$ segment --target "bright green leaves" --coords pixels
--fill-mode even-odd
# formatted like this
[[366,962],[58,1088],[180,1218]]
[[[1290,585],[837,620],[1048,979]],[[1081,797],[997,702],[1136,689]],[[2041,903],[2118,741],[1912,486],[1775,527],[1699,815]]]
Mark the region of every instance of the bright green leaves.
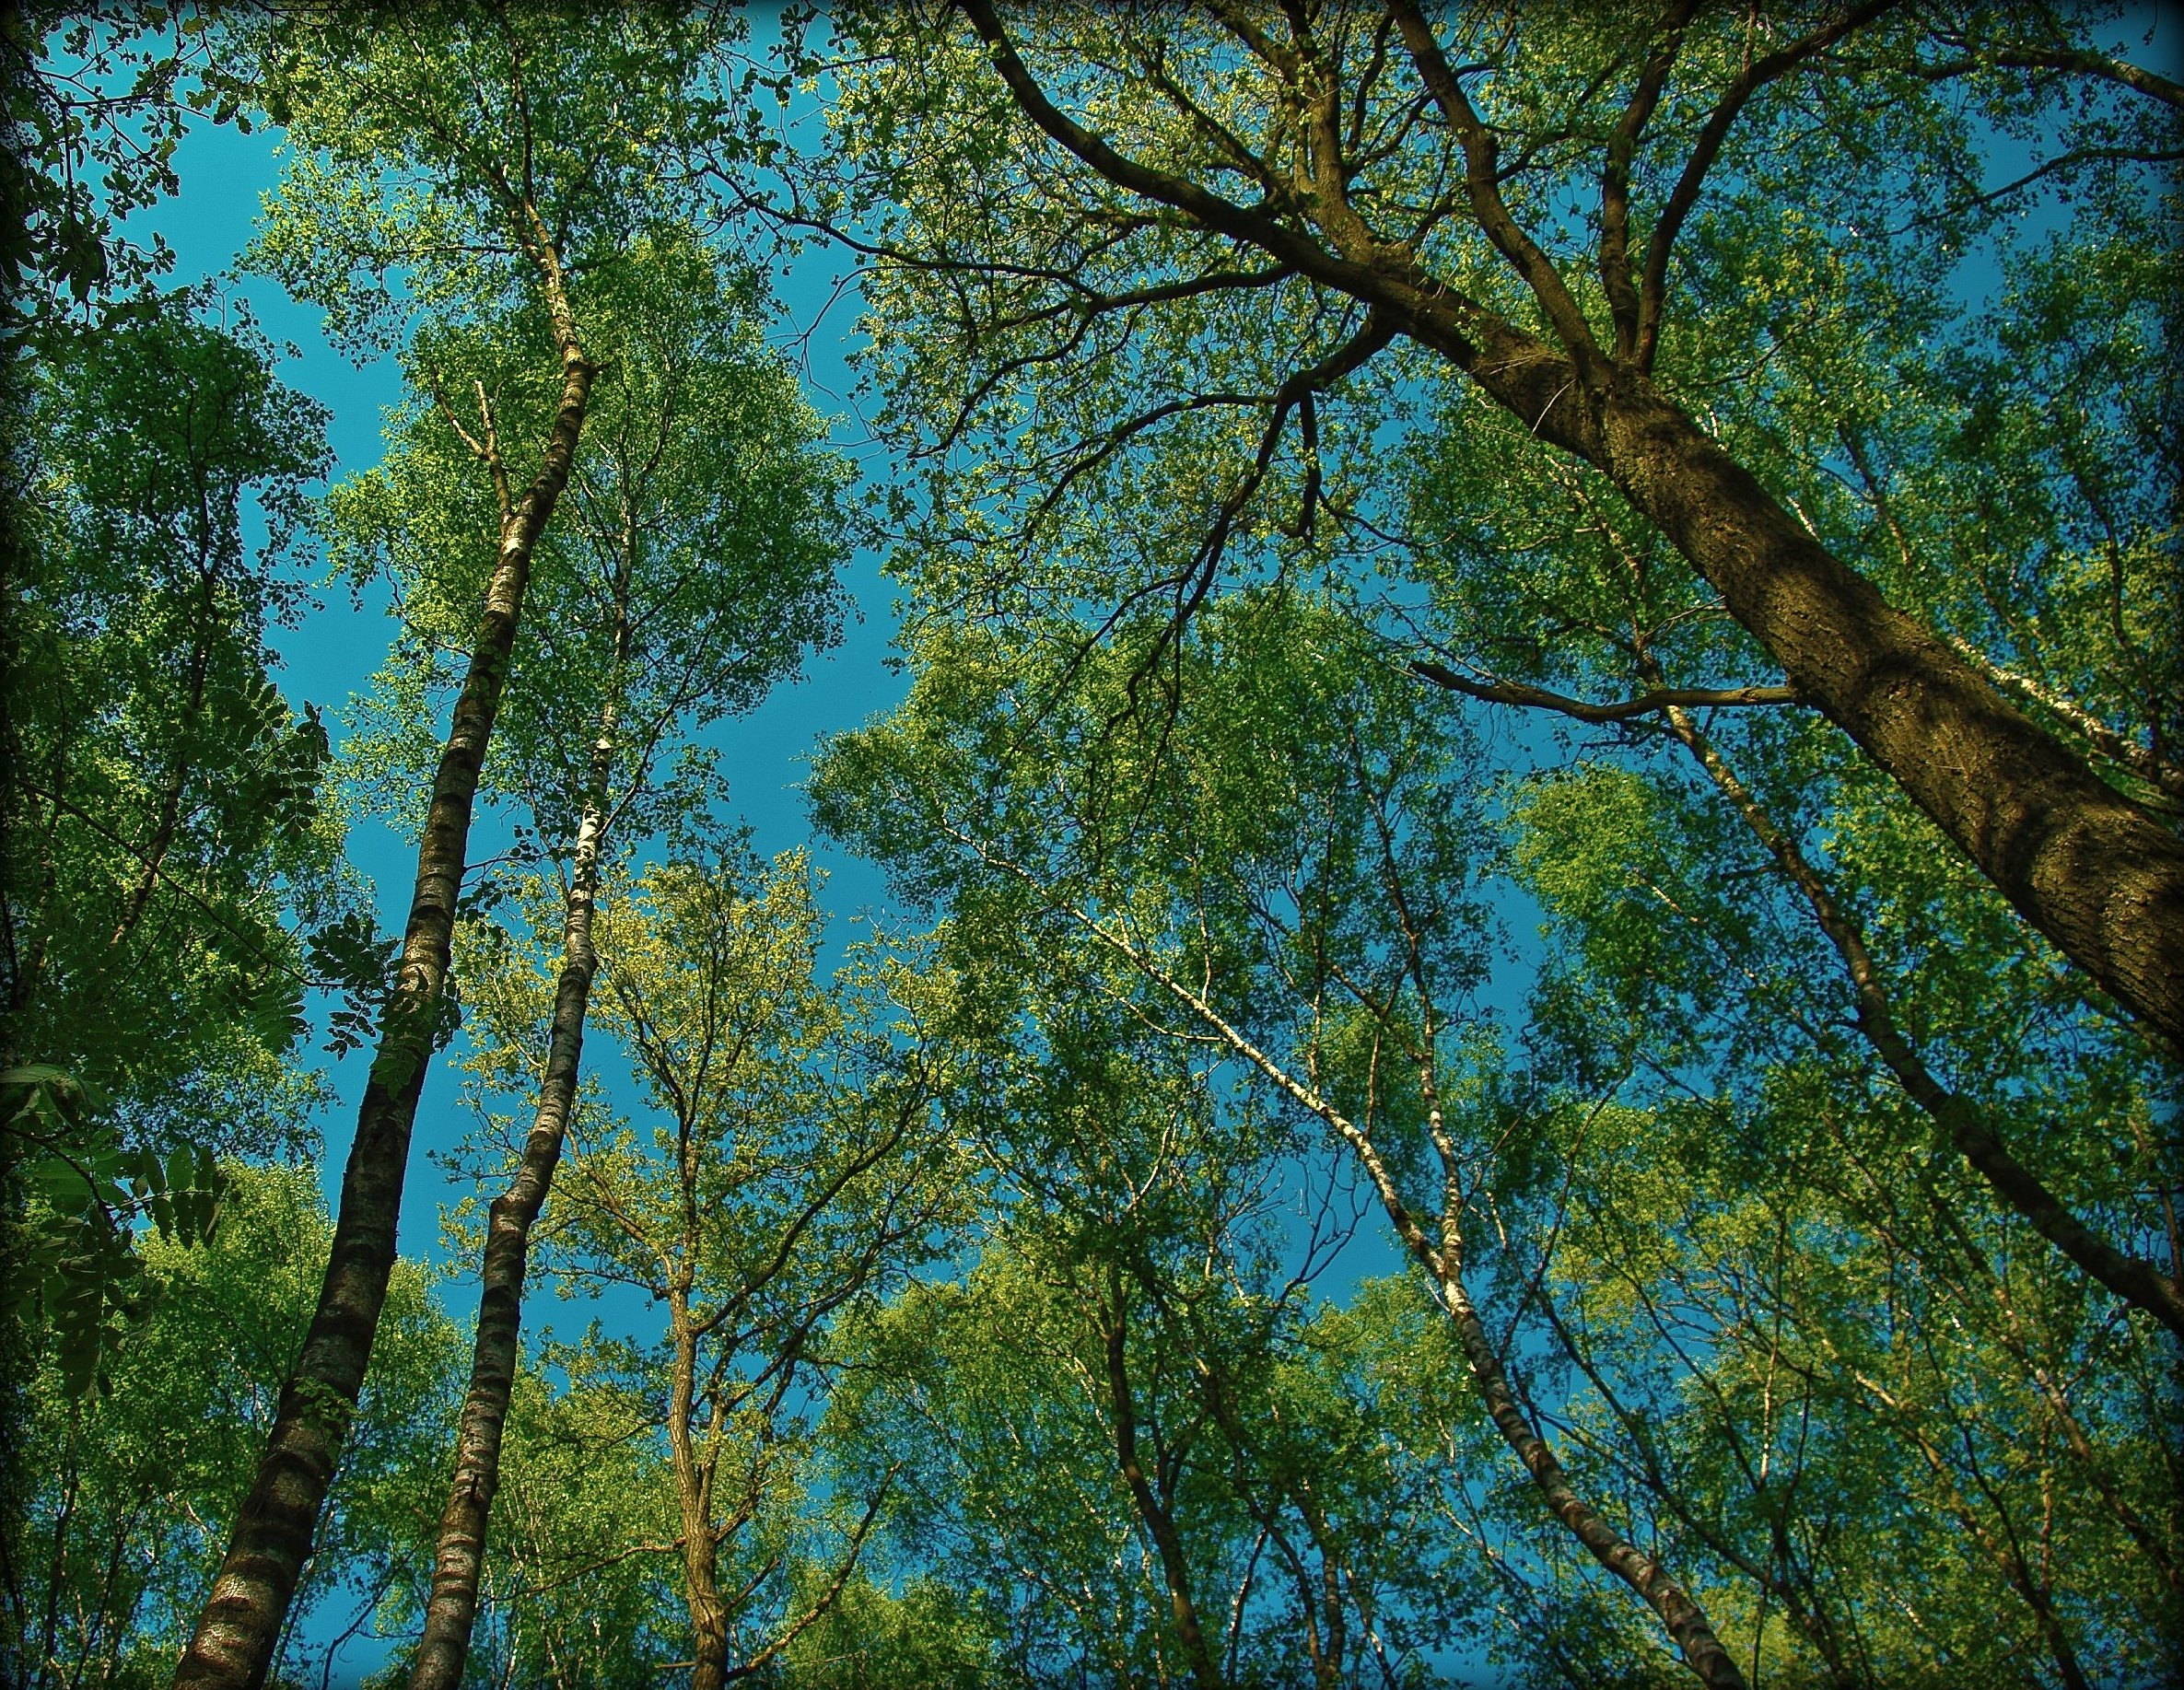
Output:
[[[340,879],[335,826],[318,800],[329,742],[309,705],[299,717],[273,680],[263,642],[268,624],[298,612],[306,597],[286,559],[307,488],[326,464],[322,408],[272,379],[270,348],[248,327],[212,327],[209,295],[169,296],[88,334],[54,340],[29,381],[28,462],[39,496],[9,587],[6,907],[16,941],[8,1054],[95,1077],[134,1114],[175,1116],[193,1088],[218,1089],[288,1047],[304,976],[292,927],[340,919],[353,892]],[[227,1122],[215,1141],[241,1148],[237,1124]],[[269,530],[263,551],[245,538],[258,518]]]
[[[753,707],[802,660],[837,640],[841,611],[834,574],[845,547],[846,465],[821,445],[824,430],[763,337],[754,276],[682,230],[659,228],[586,274],[579,294],[587,348],[601,366],[568,486],[539,547],[483,790],[527,807],[525,850],[566,853],[585,807],[603,724],[616,747],[603,795],[620,829],[645,833],[707,805],[708,760],[695,741],[715,719]],[[380,468],[333,491],[321,525],[338,569],[358,577],[382,572],[396,588],[404,630],[349,747],[356,789],[367,806],[414,785],[437,755],[432,715],[452,690],[500,523],[492,482],[473,449],[492,427],[507,442],[544,431],[558,396],[558,371],[537,355],[545,334],[535,315],[461,325],[428,324],[407,360],[417,398]]]
[[374,9],[333,9],[301,19],[228,18],[229,43],[252,96],[279,112],[295,153],[259,239],[258,261],[298,295],[324,306],[334,338],[361,349],[399,347],[418,313],[445,320],[504,314],[521,304],[547,247],[572,270],[606,260],[652,227],[679,221],[697,208],[707,149],[732,150],[739,126],[718,62],[748,28],[735,10],[637,8],[579,20],[519,8],[477,13],[431,8],[391,17]]

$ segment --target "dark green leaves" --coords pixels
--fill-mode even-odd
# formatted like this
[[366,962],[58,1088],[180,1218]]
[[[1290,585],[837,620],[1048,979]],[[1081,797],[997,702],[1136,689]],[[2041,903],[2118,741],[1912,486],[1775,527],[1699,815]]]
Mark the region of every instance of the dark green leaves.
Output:
[[131,1323],[146,1311],[136,1288],[143,1269],[132,1245],[134,1232],[147,1221],[164,1240],[189,1247],[211,1238],[228,1183],[210,1152],[199,1145],[177,1144],[164,1159],[148,1147],[128,1145],[99,1115],[111,1104],[102,1092],[48,1065],[29,1065],[0,1072],[0,1134],[31,1206],[17,1259],[21,1279],[14,1290],[13,1311],[18,1319],[45,1323],[65,1388],[79,1395],[98,1378],[101,1359],[122,1339],[113,1317]]

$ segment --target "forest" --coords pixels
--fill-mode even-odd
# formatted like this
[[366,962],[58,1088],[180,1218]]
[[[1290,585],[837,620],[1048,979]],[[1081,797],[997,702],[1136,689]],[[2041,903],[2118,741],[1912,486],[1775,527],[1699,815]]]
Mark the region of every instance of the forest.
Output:
[[[22,1690],[2146,1690],[2184,1681],[2184,19],[2122,0],[1389,0],[239,3],[7,6],[0,766],[0,1683]],[[177,259],[216,214],[251,222],[229,270]]]

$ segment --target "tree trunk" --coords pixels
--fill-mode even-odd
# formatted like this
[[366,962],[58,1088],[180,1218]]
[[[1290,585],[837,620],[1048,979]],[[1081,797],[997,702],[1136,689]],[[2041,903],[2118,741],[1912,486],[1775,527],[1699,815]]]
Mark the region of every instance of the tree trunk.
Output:
[[1979,669],[1933,628],[1890,605],[1875,587],[1836,557],[1744,467],[1640,373],[1624,367],[1589,391],[1571,360],[1537,341],[1498,326],[1469,342],[1442,310],[1425,305],[1407,325],[1418,339],[1456,361],[1494,402],[1606,476],[1721,595],[1726,610],[1783,669],[1797,696],[1839,726],[1954,842],[2018,912],[2171,1049],[2184,1053],[2184,839],[2099,777],[2085,759],[2012,705]]
[[1224,1682],[1214,1663],[1191,1592],[1187,1560],[1174,1517],[1151,1486],[1139,1455],[1134,1400],[1127,1366],[1127,1319],[1119,1290],[1112,1308],[1102,1307],[1099,1329],[1104,1345],[1114,1420],[1114,1435],[1119,1467],[1141,1519],[1154,1540],[1170,1598],[1176,1634],[1197,1690],[1224,1690]]
[[1429,1260],[1480,1394],[1498,1432],[1532,1477],[1552,1513],[1604,1568],[1632,1588],[1654,1611],[1700,1681],[1711,1690],[1745,1690],[1746,1680],[1701,1608],[1661,1563],[1627,1541],[1572,1490],[1555,1453],[1530,1424],[1462,1281],[1460,1271],[1442,1250]]
[[591,931],[605,838],[617,723],[617,700],[631,642],[630,588],[634,566],[634,537],[626,519],[613,581],[615,622],[611,643],[609,688],[590,754],[565,911],[562,967],[557,983],[547,1058],[536,1111],[515,1180],[490,1206],[472,1376],[459,1426],[454,1476],[436,1540],[432,1589],[409,1682],[410,1690],[459,1690],[473,1634],[492,1499],[497,1489],[502,1439],[520,1352],[520,1318],[531,1231],[551,1189],[578,1090],[590,997],[598,964]]
[[[1708,1690],[1746,1690],[1746,1680],[1701,1608],[1663,1565],[1620,1536],[1599,1512],[1574,1493],[1553,1451],[1532,1427],[1462,1281],[1461,1241],[1453,1203],[1440,1218],[1443,1241],[1436,1245],[1404,1199],[1389,1165],[1363,1129],[1264,1051],[1216,1008],[1161,966],[1155,959],[1073,907],[1069,914],[1093,936],[1127,959],[1195,1015],[1234,1053],[1294,1101],[1332,1127],[1356,1155],[1401,1241],[1431,1276],[1456,1331],[1479,1394],[1500,1434],[1530,1474],[1553,1514],[1605,1568],[1621,1579],[1653,1610]],[[1442,1143],[1437,1143],[1454,1198],[1456,1163]],[[1438,1109],[1430,1119],[1436,1140],[1442,1138]]]
[[458,1690],[473,1627],[491,1502],[497,1487],[502,1439],[519,1354],[521,1307],[531,1231],[549,1193],[577,1093],[589,999],[597,964],[591,930],[605,826],[605,791],[612,758],[612,709],[593,752],[586,809],[579,827],[565,912],[564,961],[557,984],[547,1061],[534,1118],[515,1179],[490,1205],[472,1374],[458,1433],[454,1478],[437,1536],[431,1595],[409,1681],[410,1690]]
[[1599,403],[1602,470],[1660,527],[1784,670],[1801,695],[1850,734],[2038,928],[2175,1049],[2184,1052],[2184,840],[2100,779],[2082,758],[2009,704],[1994,686],[1933,629],[1888,605],[1877,589],[1835,557],[1699,427],[1642,379],[1624,373]]
[[712,1522],[710,1466],[699,1460],[692,1432],[695,1395],[696,1335],[691,1324],[685,1291],[670,1291],[672,1352],[667,1430],[682,1526],[686,1599],[693,1631],[692,1690],[721,1690],[728,1674],[727,1612],[717,1584],[717,1546]]
[[[476,786],[509,666],[535,546],[568,476],[594,373],[572,332],[560,333],[564,385],[553,431],[536,477],[506,521],[473,648],[434,781],[399,972],[382,1017],[381,1037],[362,1101],[321,1293],[298,1360],[284,1388],[255,1480],[238,1513],[225,1558],[173,1680],[176,1690],[254,1690],[265,1678],[361,1389],[391,1271],[410,1137],[438,1019]],[[566,303],[555,299],[557,325],[566,321]]]

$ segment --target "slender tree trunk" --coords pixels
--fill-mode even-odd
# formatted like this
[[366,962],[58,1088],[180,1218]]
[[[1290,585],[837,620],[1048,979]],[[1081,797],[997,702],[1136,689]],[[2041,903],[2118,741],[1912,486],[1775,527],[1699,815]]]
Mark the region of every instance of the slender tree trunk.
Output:
[[684,1291],[670,1291],[672,1351],[667,1429],[682,1526],[686,1599],[693,1633],[692,1690],[722,1690],[728,1673],[727,1610],[718,1589],[718,1549],[712,1523],[712,1468],[698,1457],[691,1427],[695,1403],[696,1345]]
[[1793,838],[1778,828],[1687,711],[1672,705],[1665,713],[1672,730],[1798,889],[1845,966],[1856,994],[1859,1028],[1909,1095],[1948,1134],[1951,1142],[1996,1193],[2089,1276],[2184,1338],[2184,1289],[2150,1262],[2127,1255],[2085,1226],[2038,1176],[2011,1152],[1980,1107],[1942,1085],[1898,1027],[1885,984],[1854,918],[1839,904]]
[[508,670],[535,545],[569,474],[594,373],[568,322],[566,302],[552,286],[565,380],[554,427],[536,477],[507,519],[472,655],[433,785],[398,975],[382,1016],[380,1041],[362,1100],[321,1293],[298,1358],[284,1388],[255,1480],[239,1510],[223,1563],[173,1681],[176,1690],[252,1690],[263,1682],[326,1497],[367,1369],[393,1263],[408,1148],[440,1008],[476,785]]
[[[1453,1199],[1441,1217],[1442,1241],[1431,1239],[1399,1191],[1393,1172],[1365,1131],[1259,1047],[1210,1004],[1143,952],[1078,908],[1071,915],[1091,933],[1130,961],[1204,1022],[1230,1049],[1340,1136],[1359,1159],[1400,1240],[1432,1276],[1454,1327],[1483,1403],[1501,1437],[1530,1474],[1554,1515],[1604,1568],[1626,1583],[1656,1614],[1708,1690],[1746,1690],[1746,1680],[1701,1608],[1666,1568],[1619,1535],[1599,1512],[1576,1494],[1553,1451],[1532,1427],[1463,1283],[1461,1244]],[[1454,1192],[1456,1165],[1445,1142],[1437,1107],[1429,1120]]]
[[1100,1323],[1114,1420],[1114,1436],[1119,1468],[1138,1510],[1154,1540],[1170,1599],[1176,1634],[1197,1690],[1225,1690],[1225,1684],[1212,1658],[1191,1591],[1188,1563],[1174,1517],[1154,1489],[1144,1470],[1138,1448],[1134,1398],[1127,1370],[1126,1311],[1118,1289],[1112,1307],[1102,1307]]
[[520,1348],[520,1316],[531,1231],[549,1193],[577,1094],[589,1000],[597,963],[591,931],[605,829],[606,792],[613,754],[613,712],[610,705],[592,754],[585,810],[578,832],[565,912],[563,964],[557,983],[546,1066],[531,1128],[514,1181],[490,1205],[472,1376],[460,1422],[453,1482],[438,1532],[431,1594],[409,1681],[410,1690],[457,1690],[473,1634],[491,1502],[497,1487],[502,1440]]
[[538,1105],[516,1177],[489,1207],[472,1376],[459,1426],[454,1476],[436,1540],[432,1589],[409,1681],[410,1690],[458,1690],[473,1630],[491,1504],[497,1488],[502,1439],[520,1350],[520,1318],[531,1231],[552,1187],[580,1078],[582,1045],[597,960],[592,933],[617,733],[617,701],[631,642],[630,589],[634,567],[634,534],[626,515],[613,583],[615,622],[611,642],[608,693],[590,754],[565,911],[563,955]]
[[1481,1398],[1500,1435],[1530,1474],[1552,1513],[1604,1568],[1626,1583],[1653,1608],[1701,1682],[1712,1690],[1744,1690],[1745,1678],[1698,1603],[1664,1567],[1618,1533],[1596,1510],[1574,1493],[1556,1454],[1531,1425],[1466,1288],[1459,1269],[1442,1249],[1430,1262]]

